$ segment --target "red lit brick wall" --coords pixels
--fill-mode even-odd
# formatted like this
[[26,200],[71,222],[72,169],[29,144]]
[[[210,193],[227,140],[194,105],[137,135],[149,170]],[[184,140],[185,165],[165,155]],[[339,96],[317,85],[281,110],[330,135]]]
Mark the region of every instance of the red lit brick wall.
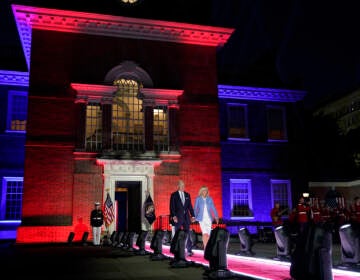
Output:
[[23,219],[34,217],[70,216],[72,215],[73,173],[72,147],[64,147],[47,145],[42,147],[26,147],[26,165],[24,183],[23,212]]
[[214,200],[215,205],[220,217],[222,217],[222,194],[221,181],[220,150],[219,148],[205,147],[197,147],[193,146],[191,147],[182,147],[181,152],[182,156],[180,177],[185,181],[186,189],[191,195],[192,201],[194,202],[199,190],[201,186],[206,185],[209,189],[209,194]]
[[20,226],[17,231],[16,243],[20,244],[23,243],[64,243],[68,241],[69,232],[73,230],[73,227],[59,226],[58,227],[52,226],[38,226],[34,227],[26,226],[28,227]]
[[198,143],[195,145],[204,146],[219,146],[219,116],[217,104],[202,104],[198,105],[192,104],[182,104],[179,116],[180,138],[180,142],[186,145],[190,143]]
[[26,153],[23,203],[22,214],[22,223],[17,233],[17,242],[65,242],[72,226],[72,216],[73,204],[72,200],[73,194],[73,172],[72,147],[65,147],[57,145],[45,145],[41,146],[26,146]]
[[[59,143],[68,142],[68,144],[73,145],[74,141],[77,117],[75,114],[75,108],[74,98],[56,96],[58,97],[50,96],[54,93],[49,88],[46,92],[49,97],[39,96],[41,94],[46,94],[35,91],[30,91],[30,95],[28,103],[29,108],[28,112],[27,131],[27,141],[28,143],[33,141],[50,143],[55,142]],[[66,90],[61,94],[66,95]]]
[[[114,67],[127,60],[134,61],[150,75],[155,88],[174,89],[185,89],[185,95],[199,95],[216,94],[216,47],[209,47],[158,41],[114,38],[102,36],[33,30],[32,39],[31,70],[31,88],[36,86],[38,93],[50,86],[53,91],[52,96],[61,95],[64,90],[68,89],[70,82],[102,84],[106,74]],[[49,94],[44,91],[45,96]]]
[[75,234],[74,241],[80,240],[84,231],[90,231],[89,239],[92,238],[92,233],[90,225],[90,213],[94,208],[94,202],[99,201],[101,204],[103,200],[103,185],[102,166],[96,165],[95,159],[84,160],[78,158],[75,162],[74,187],[73,188],[73,230]]

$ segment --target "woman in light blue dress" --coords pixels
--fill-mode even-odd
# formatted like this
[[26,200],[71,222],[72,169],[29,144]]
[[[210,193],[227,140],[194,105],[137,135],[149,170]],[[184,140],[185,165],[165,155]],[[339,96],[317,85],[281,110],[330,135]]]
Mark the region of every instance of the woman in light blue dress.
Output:
[[213,200],[209,195],[208,187],[202,186],[199,191],[199,193],[195,200],[194,209],[195,215],[195,219],[199,222],[202,233],[202,238],[204,249],[205,249],[211,233],[212,225],[213,220],[215,220],[217,224],[219,221],[218,213],[215,207]]

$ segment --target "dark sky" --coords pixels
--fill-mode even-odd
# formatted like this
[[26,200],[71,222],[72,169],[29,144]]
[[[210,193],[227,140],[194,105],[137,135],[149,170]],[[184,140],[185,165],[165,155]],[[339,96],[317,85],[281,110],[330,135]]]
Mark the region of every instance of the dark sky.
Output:
[[[258,1],[239,0],[239,13],[236,32],[222,53],[222,58],[220,67],[232,69],[233,73],[228,73],[229,79],[241,81],[242,77],[252,85],[256,80],[265,86],[277,85],[281,83],[291,88],[302,88],[308,91],[307,102],[311,107],[317,101],[328,100],[324,96],[335,95],[340,95],[360,87],[360,24],[359,15],[360,1],[302,1],[298,0]],[[263,78],[257,79],[256,71],[264,73]],[[268,73],[269,80],[265,79]],[[249,74],[249,70],[254,72]]]
[[[201,17],[191,16],[195,22],[204,21],[211,14],[209,22],[219,26],[236,27],[236,31],[225,46],[219,53],[219,83],[249,86],[276,87],[302,89],[309,91],[305,101],[311,106],[317,102],[322,102],[332,96],[341,95],[352,91],[360,86],[360,20],[358,15],[360,10],[360,1],[354,0],[334,1],[312,0],[206,0],[205,3],[213,3],[212,13],[207,9],[199,9],[192,14],[199,14],[203,10]],[[11,17],[10,4],[16,2],[24,2],[35,6],[42,1],[25,1],[0,0],[0,69],[27,71],[16,31],[15,23]],[[184,0],[185,5],[184,9],[176,11],[175,7],[168,8],[168,17],[179,17],[187,15],[186,21],[191,17],[184,11],[192,8],[188,0]],[[143,0],[154,3],[159,0]],[[94,5],[98,1],[88,0]],[[156,15],[160,15],[160,11],[156,8]],[[203,4],[204,0],[199,0],[198,4]],[[151,11],[150,16],[155,13]]]
[[10,0],[0,0],[0,70],[27,71],[27,67],[25,61],[22,51],[22,49],[16,27],[10,7],[10,3],[15,2]]

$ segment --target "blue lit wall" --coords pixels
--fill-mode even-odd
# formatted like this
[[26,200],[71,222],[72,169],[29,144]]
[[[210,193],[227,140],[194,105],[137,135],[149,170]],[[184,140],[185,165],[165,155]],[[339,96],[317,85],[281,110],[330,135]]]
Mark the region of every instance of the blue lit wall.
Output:
[[[24,175],[25,140],[26,134],[23,132],[14,132],[7,130],[7,126],[6,124],[8,116],[8,97],[9,91],[23,91],[27,92],[28,88],[28,73],[12,71],[6,71],[0,70],[0,203],[0,210],[3,214],[5,211],[5,198],[6,190],[3,178],[16,177],[23,177]],[[3,240],[16,238],[16,230],[21,221],[17,220],[5,220],[1,218],[0,221],[0,239]]]
[[[272,179],[279,180],[290,180],[292,188],[292,201],[296,199],[298,190],[302,184],[297,176],[302,177],[302,173],[293,162],[294,158],[299,161],[298,150],[298,143],[294,136],[294,131],[299,125],[293,120],[294,114],[291,112],[297,108],[293,104],[303,98],[304,92],[250,87],[230,86],[225,86],[219,85],[221,150],[222,174],[223,209],[223,218],[227,221],[233,222],[237,221],[238,225],[229,227],[230,233],[236,234],[242,222],[271,222],[270,211],[272,207],[271,187],[270,183]],[[247,179],[251,180],[251,195],[253,215],[251,217],[231,218],[230,179]],[[227,104],[234,104],[238,103],[247,105],[248,115],[248,123],[249,139],[246,141],[227,139]],[[272,142],[268,141],[267,132],[267,127],[266,106],[269,104],[279,104],[285,107],[287,112],[288,134],[288,140],[283,142]],[[250,232],[256,233],[256,227],[247,226]]]

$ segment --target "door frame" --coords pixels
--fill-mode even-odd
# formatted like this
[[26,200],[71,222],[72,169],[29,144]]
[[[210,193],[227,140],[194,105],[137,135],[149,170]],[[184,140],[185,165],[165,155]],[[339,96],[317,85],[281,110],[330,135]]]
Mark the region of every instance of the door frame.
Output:
[[[148,222],[144,215],[144,209],[143,205],[149,193],[154,199],[153,181],[154,173],[154,167],[160,164],[161,160],[121,160],[97,159],[97,163],[103,166],[103,175],[104,179],[103,190],[103,204],[105,200],[108,192],[113,202],[115,202],[115,185],[116,181],[140,181],[140,187],[141,201],[139,210],[141,214],[141,230],[150,230],[152,226]],[[108,229],[111,234],[116,228],[115,221],[110,224]]]

